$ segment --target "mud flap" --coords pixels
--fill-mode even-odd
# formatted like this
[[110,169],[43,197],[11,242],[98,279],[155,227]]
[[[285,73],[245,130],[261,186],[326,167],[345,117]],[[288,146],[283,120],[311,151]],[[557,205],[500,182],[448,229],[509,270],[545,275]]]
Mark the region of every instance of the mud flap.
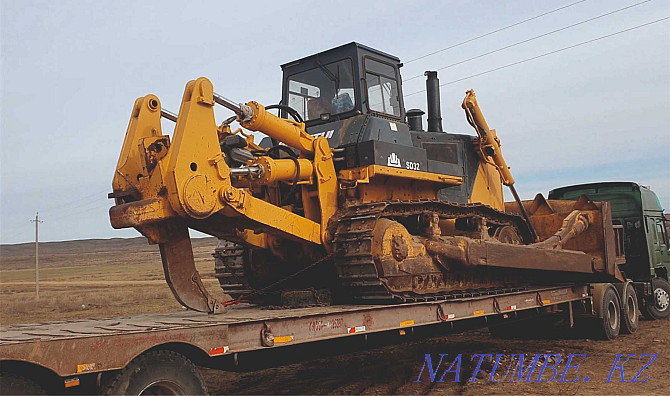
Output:
[[159,243],[160,252],[166,281],[179,303],[190,309],[202,312],[217,313],[224,311],[222,305],[205,289],[195,265],[191,242],[187,226],[175,223],[168,223],[164,229],[166,233],[165,242]]

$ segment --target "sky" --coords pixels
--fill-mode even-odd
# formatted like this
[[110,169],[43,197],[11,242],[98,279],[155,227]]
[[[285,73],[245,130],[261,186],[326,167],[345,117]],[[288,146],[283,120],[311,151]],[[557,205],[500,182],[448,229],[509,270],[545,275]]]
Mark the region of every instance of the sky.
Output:
[[[600,181],[634,181],[656,190],[665,209],[670,211],[670,19],[565,50],[561,49],[658,20],[670,16],[670,2],[663,0],[466,1],[258,1],[253,3],[212,1],[60,1],[0,0],[0,244],[33,241],[35,212],[40,212],[40,241],[140,236],[134,229],[113,230],[107,212],[113,201],[106,199],[135,98],[151,93],[158,95],[164,108],[177,113],[185,83],[202,75],[211,79],[217,92],[238,102],[278,103],[281,95],[281,64],[355,40],[396,56],[405,62],[400,74],[406,79],[459,62],[439,72],[445,131],[473,134],[460,107],[465,91],[474,88],[489,125],[496,129],[522,200],[567,184]],[[405,107],[426,109],[425,93],[406,95],[426,88],[423,77],[404,82]],[[577,4],[420,59],[414,59],[573,3]],[[566,29],[499,51],[495,50],[563,28]],[[629,6],[625,10],[571,27],[566,27]],[[229,115],[225,109],[216,109],[219,122]],[[557,50],[561,51],[507,67],[515,63]],[[174,125],[166,121],[162,129],[169,134]]]

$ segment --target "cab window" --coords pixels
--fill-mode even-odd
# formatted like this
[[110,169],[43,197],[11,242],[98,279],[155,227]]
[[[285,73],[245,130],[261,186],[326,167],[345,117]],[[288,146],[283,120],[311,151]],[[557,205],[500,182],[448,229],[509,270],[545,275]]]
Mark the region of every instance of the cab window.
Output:
[[656,229],[658,237],[660,243],[668,245],[668,236],[665,232],[664,221],[662,218],[657,218],[656,221]]
[[395,70],[393,66],[369,58],[364,59],[365,77],[367,88],[367,92],[368,108],[372,111],[383,113],[394,116],[400,116],[400,107],[398,93],[399,93]]
[[317,61],[316,66],[312,69],[290,76],[288,80],[288,105],[300,113],[304,120],[327,119],[334,115],[348,112],[355,108],[355,98],[353,80],[353,67],[350,59],[345,59],[325,65]]

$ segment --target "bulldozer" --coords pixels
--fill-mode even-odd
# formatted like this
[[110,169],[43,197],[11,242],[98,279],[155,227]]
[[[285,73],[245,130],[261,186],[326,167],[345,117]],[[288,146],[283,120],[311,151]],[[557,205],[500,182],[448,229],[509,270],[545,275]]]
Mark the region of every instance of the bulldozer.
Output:
[[[427,128],[423,130],[421,109],[405,111],[399,58],[354,42],[284,64],[281,102],[267,106],[253,101],[238,103],[215,92],[211,81],[203,77],[187,82],[178,115],[163,108],[155,94],[136,99],[109,194],[116,202],[109,212],[113,228],[134,228],[159,247],[166,280],[177,300],[185,307],[201,312],[220,313],[231,303],[218,300],[204,286],[194,262],[189,229],[217,237],[216,274],[224,292],[235,300],[282,301],[300,300],[366,302],[408,302],[445,299],[468,290],[498,290],[545,282],[620,281],[624,279],[618,268],[624,254],[615,242],[609,203],[593,202],[584,196],[575,201],[548,201],[540,195],[529,201],[521,201],[514,187],[515,181],[505,161],[496,131],[488,126],[473,90],[467,92],[462,105],[468,124],[475,129],[476,136],[443,132],[440,108],[440,87],[436,72],[426,72]],[[230,117],[217,124],[213,110],[218,104],[231,112]],[[176,123],[171,137],[162,132],[162,117]],[[515,200],[505,203],[503,189],[507,185]]]

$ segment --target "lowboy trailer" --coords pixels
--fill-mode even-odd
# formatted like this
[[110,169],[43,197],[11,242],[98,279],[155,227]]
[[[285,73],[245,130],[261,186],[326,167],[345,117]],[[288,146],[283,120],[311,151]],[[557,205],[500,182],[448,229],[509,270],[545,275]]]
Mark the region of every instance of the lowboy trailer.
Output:
[[191,311],[100,319],[77,320],[25,325],[0,326],[0,366],[2,370],[0,381],[2,394],[56,394],[88,392],[107,394],[204,394],[208,391],[195,366],[219,367],[225,363],[238,363],[238,355],[247,352],[348,337],[395,331],[402,335],[408,334],[418,327],[478,320],[482,326],[495,327],[535,313],[561,313],[567,316],[571,325],[576,317],[590,316],[596,322],[601,338],[614,339],[621,331],[630,333],[638,329],[637,301],[630,285],[602,283],[454,292],[440,300],[390,305],[351,305],[280,309],[264,309],[244,303],[230,308],[226,315],[206,315]]

